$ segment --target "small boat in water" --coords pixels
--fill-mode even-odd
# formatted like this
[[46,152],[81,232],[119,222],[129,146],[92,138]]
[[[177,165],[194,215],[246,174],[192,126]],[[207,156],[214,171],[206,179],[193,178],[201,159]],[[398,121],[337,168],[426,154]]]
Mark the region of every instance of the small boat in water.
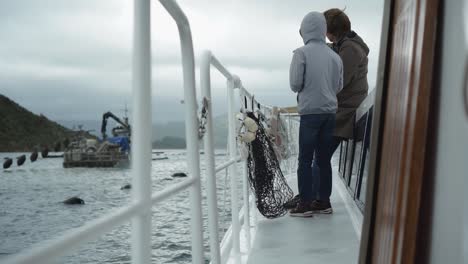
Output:
[[[82,131],[78,132],[78,136],[71,143],[64,153],[63,168],[80,167],[128,167],[129,163],[130,145],[130,139],[131,129],[126,116],[123,121],[110,112],[106,112],[103,116],[101,131],[102,133],[102,141],[94,138],[86,138],[84,133]],[[106,130],[107,120],[110,116],[114,120],[121,125],[113,128],[112,131],[112,137],[107,137]]]

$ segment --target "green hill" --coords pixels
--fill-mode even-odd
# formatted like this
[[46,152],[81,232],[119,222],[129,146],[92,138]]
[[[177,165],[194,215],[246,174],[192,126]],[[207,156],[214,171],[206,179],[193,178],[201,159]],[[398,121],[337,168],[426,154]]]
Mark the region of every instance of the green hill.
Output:
[[37,115],[29,111],[0,93],[0,152],[26,151],[30,151],[37,147],[47,147],[52,150],[59,142],[63,142],[68,139],[73,135],[74,132],[48,119],[43,115]]

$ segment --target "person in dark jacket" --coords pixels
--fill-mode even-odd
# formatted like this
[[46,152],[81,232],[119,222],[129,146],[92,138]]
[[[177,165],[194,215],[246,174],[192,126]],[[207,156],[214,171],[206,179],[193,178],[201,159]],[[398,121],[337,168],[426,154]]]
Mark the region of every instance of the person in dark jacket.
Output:
[[[336,122],[333,142],[331,146],[331,153],[334,153],[342,141],[353,138],[353,125],[355,121],[355,114],[358,107],[366,97],[368,93],[368,80],[367,82],[369,48],[358,34],[351,30],[351,23],[347,15],[341,9],[333,8],[324,12],[327,26],[327,37],[332,43],[330,46],[339,56],[342,60],[343,66],[343,88],[337,95],[338,107],[336,115]],[[312,173],[313,175],[315,195],[314,208],[320,208],[328,207],[332,188],[332,179],[327,177],[324,181],[320,174],[319,167],[315,159],[313,164]],[[283,206],[287,208],[294,208],[301,198],[297,196]],[[315,210],[314,213],[329,213],[328,211],[320,210]]]
[[347,15],[340,9],[334,8],[323,12],[327,22],[327,37],[332,43],[332,49],[339,55],[343,62],[343,79],[344,77],[343,89],[337,94],[338,104],[338,109],[336,117],[336,127],[334,135],[340,139],[353,139],[353,127],[356,110],[368,94],[368,80],[367,82],[369,48],[358,34],[351,30],[351,24]]
[[[353,139],[354,133],[354,127],[356,110],[367,96],[368,92],[368,82],[367,78],[368,68],[368,59],[369,49],[361,37],[351,29],[351,23],[344,11],[337,8],[333,8],[323,12],[327,22],[327,37],[332,43],[332,49],[341,57],[343,64],[343,89],[337,94],[338,108],[336,115],[336,122],[333,143],[331,153],[334,153],[343,140]],[[315,174],[321,174],[319,167],[314,161],[313,168],[314,179],[317,181],[315,185],[317,190],[317,199],[319,203],[324,201],[328,202],[330,198],[321,196],[322,193],[331,194],[332,186],[332,181],[323,182],[321,177],[315,176]]]

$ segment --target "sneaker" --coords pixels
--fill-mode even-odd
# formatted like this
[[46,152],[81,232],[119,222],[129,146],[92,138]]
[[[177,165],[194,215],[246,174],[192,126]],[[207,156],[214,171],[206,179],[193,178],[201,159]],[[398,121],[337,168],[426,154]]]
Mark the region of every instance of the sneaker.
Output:
[[300,217],[312,217],[314,213],[313,213],[311,205],[311,203],[307,203],[300,201],[294,209],[290,210],[289,214],[291,215],[289,216]]
[[300,201],[300,199],[299,194],[297,195],[287,202],[283,204],[283,207],[286,209],[294,209]]
[[310,207],[313,213],[316,214],[332,214],[333,212],[333,210],[329,201],[328,202],[316,200],[314,200],[310,205]]

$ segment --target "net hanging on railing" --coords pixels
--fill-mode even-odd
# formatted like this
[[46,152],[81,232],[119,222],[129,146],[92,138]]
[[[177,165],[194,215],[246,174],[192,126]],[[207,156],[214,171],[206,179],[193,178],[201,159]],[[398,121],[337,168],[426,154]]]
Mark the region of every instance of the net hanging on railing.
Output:
[[262,122],[252,112],[248,112],[247,116],[253,119],[257,123],[258,127],[255,140],[247,144],[249,151],[247,161],[249,182],[256,196],[256,204],[258,209],[262,215],[268,218],[275,218],[288,213],[282,205],[293,198],[293,192],[288,185],[282,172],[272,143],[270,138],[266,132]]

